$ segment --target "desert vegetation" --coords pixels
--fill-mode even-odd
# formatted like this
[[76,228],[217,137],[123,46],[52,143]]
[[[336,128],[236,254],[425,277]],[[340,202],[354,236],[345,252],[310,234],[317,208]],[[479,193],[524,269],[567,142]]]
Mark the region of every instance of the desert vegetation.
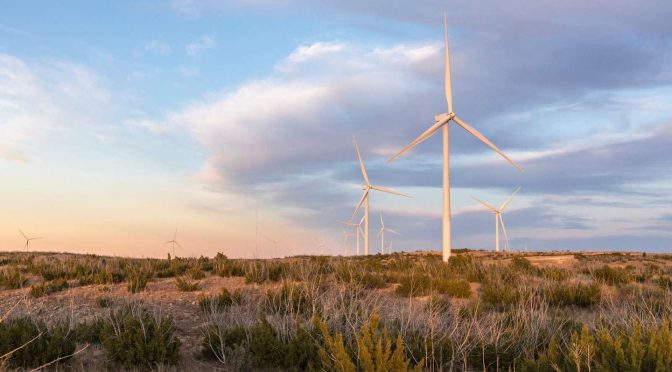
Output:
[[362,257],[297,257],[275,260],[235,260],[220,254],[212,258],[127,259],[85,255],[0,253],[0,364],[3,368],[24,369],[39,368],[82,370],[107,368],[141,370],[205,370],[384,371],[516,370],[525,371],[672,371],[672,256],[655,254],[564,253],[526,254],[461,251],[446,264],[433,254],[397,254]]

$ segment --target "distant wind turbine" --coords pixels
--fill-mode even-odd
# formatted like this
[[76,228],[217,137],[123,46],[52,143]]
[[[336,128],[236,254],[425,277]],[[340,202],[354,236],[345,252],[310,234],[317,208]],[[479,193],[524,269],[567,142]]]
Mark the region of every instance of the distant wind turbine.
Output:
[[26,240],[24,248],[25,248],[26,252],[28,252],[29,246],[30,241],[40,239],[42,239],[42,237],[35,237],[29,238],[20,228],[19,230],[21,234],[24,238]]
[[513,198],[518,192],[521,188],[519,186],[499,208],[494,207],[494,206],[479,199],[474,197],[472,197],[494,213],[496,222],[495,236],[496,246],[496,251],[499,252],[500,238],[499,239],[500,222],[505,239],[505,247],[507,251],[509,248],[509,241],[502,216],[504,210],[511,202]]
[[444,87],[448,110],[448,112],[435,116],[435,123],[428,129],[387,161],[390,162],[394,160],[404,153],[430,137],[441,129],[443,136],[443,221],[442,225],[443,235],[442,239],[443,261],[447,262],[450,258],[452,246],[451,235],[450,185],[449,148],[449,130],[451,121],[458,125],[474,136],[505,159],[512,165],[521,171],[521,168],[484,136],[480,132],[457,117],[453,111],[453,103],[451,79],[450,66],[450,57],[448,41],[448,32],[447,17],[444,13],[445,41],[445,65],[444,70],[445,74]]
[[171,244],[172,246],[172,250],[173,258],[175,258],[175,247],[176,245],[181,248],[183,248],[182,247],[176,239],[178,231],[176,227],[174,234],[173,239],[169,241],[167,241],[163,244]]
[[269,238],[269,237],[263,234],[262,235],[263,237],[274,245],[274,254],[276,258],[279,257],[278,254],[277,246],[279,242],[277,240]]
[[354,234],[344,229],[341,231],[343,232],[344,240],[344,257],[347,256],[348,256],[348,245],[349,237],[353,236]]
[[384,249],[384,237],[385,231],[386,231],[390,232],[394,234],[400,235],[399,233],[394,230],[385,227],[382,215],[382,213],[380,213],[380,220],[381,226],[379,232],[379,234],[381,238],[381,254],[384,254],[385,250]]
[[361,170],[365,183],[363,190],[364,192],[362,197],[357,205],[353,214],[350,220],[352,220],[364,203],[364,254],[369,255],[369,193],[371,189],[391,194],[393,194],[411,198],[411,196],[406,195],[392,189],[371,185],[364,164],[357,142],[353,135],[353,139],[360,165]]
[[359,223],[349,222],[351,221],[341,222],[341,224],[348,226],[354,227],[356,231],[356,255],[359,256],[360,254],[360,235],[363,235],[362,229],[362,225],[364,220],[363,216]]

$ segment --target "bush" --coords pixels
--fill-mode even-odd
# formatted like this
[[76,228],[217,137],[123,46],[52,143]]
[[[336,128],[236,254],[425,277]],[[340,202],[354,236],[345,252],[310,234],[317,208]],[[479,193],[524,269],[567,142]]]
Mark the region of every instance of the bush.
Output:
[[106,296],[100,296],[96,298],[95,301],[98,306],[102,308],[106,308],[110,306],[112,303],[113,302],[111,298]]
[[24,274],[17,267],[13,266],[9,266],[4,268],[0,273],[0,287],[3,287],[7,289],[16,289],[24,287],[28,280]]
[[199,266],[194,266],[187,271],[189,277],[194,280],[199,280],[205,278],[205,274],[201,269]]
[[31,288],[30,293],[32,297],[36,298],[51,294],[68,288],[68,283],[66,279],[56,279],[46,283],[32,285]]
[[343,334],[337,331],[333,336],[325,324],[318,319],[315,320],[316,326],[320,331],[325,345],[319,349],[319,355],[324,369],[328,371],[353,371],[360,370],[368,372],[381,371],[392,371],[399,372],[412,370],[421,372],[424,365],[424,360],[419,361],[414,368],[410,368],[411,360],[407,359],[404,353],[404,342],[399,334],[395,339],[388,334],[387,329],[379,325],[379,318],[374,313],[355,336],[357,352],[351,354],[345,346]]
[[27,317],[22,317],[0,323],[0,356],[15,350],[12,354],[7,356],[9,366],[16,368],[34,368],[72,354],[75,350],[75,341],[67,326],[59,324],[49,328],[42,322],[37,322]]
[[222,288],[222,292],[218,295],[212,296],[204,296],[202,295],[199,299],[199,305],[202,311],[209,312],[221,312],[226,308],[234,304],[238,304],[242,303],[243,299],[243,295],[241,290],[239,289],[236,290],[233,295],[229,292],[227,288]]
[[172,318],[168,317],[161,318],[153,315],[147,310],[136,304],[129,304],[110,314],[110,319],[102,326],[100,337],[108,358],[114,362],[128,367],[139,366],[150,369],[163,364],[176,365],[179,359],[180,341],[174,334],[175,328]]
[[544,297],[551,306],[567,306],[590,307],[600,302],[601,296],[601,286],[597,283],[585,284],[577,283],[575,284],[555,284],[548,287],[543,290]]
[[199,282],[197,281],[193,281],[186,277],[178,277],[176,280],[176,287],[181,291],[186,292],[193,291],[197,290],[199,286]]
[[607,265],[603,265],[601,268],[595,269],[591,273],[593,278],[598,281],[611,285],[620,285],[628,283],[634,280],[629,270],[618,268],[613,268]]
[[240,355],[243,350],[243,360],[235,364],[246,364],[248,358],[247,353],[247,333],[245,327],[241,326],[237,326],[230,328],[225,328],[213,325],[207,328],[205,332],[202,344],[202,356],[208,359],[215,359],[227,365],[232,365],[231,360],[236,354]]
[[129,273],[128,278],[128,283],[127,288],[129,293],[136,293],[144,290],[147,284],[151,278],[151,274],[140,270]]
[[437,280],[435,285],[436,287],[436,291],[439,293],[448,295],[452,297],[463,298],[469,298],[471,295],[471,288],[470,283],[466,280],[453,280],[443,279],[441,280]]
[[267,313],[274,313],[309,316],[313,309],[313,303],[304,286],[298,285],[291,283],[285,283],[278,291],[268,290],[261,302],[260,308]]

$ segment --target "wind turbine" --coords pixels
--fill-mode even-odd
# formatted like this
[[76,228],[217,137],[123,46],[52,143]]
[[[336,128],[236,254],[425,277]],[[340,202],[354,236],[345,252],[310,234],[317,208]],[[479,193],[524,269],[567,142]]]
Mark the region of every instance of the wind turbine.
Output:
[[348,256],[348,245],[349,237],[353,236],[354,234],[343,229],[342,232],[343,232],[344,240],[344,257],[347,256]]
[[380,220],[381,226],[379,232],[380,237],[381,235],[381,254],[384,254],[384,235],[385,231],[388,231],[395,234],[400,235],[399,233],[394,230],[385,227],[384,222],[382,217],[382,213],[380,213]]
[[29,243],[31,240],[42,239],[42,237],[35,237],[29,238],[20,228],[19,231],[26,241],[24,248],[25,248],[28,253]]
[[407,151],[413,148],[440,130],[442,130],[443,138],[443,215],[442,229],[443,233],[442,241],[443,261],[447,262],[450,257],[452,248],[451,233],[450,187],[449,144],[449,135],[450,123],[453,122],[471,134],[500,155],[516,168],[520,170],[522,169],[490,141],[477,130],[457,117],[453,111],[453,105],[448,38],[447,16],[444,13],[445,43],[445,66],[444,70],[445,74],[444,87],[447,104],[448,112],[441,114],[435,116],[435,123],[428,129],[401,150],[387,161],[388,163],[394,160]]
[[279,258],[277,248],[278,241],[270,238],[267,236],[263,234],[262,235],[263,237],[274,245],[274,253],[277,259],[278,256]]
[[508,199],[498,208],[477,198],[471,197],[482,204],[489,209],[494,213],[496,222],[495,238],[496,242],[496,251],[499,252],[499,245],[500,241],[499,237],[500,223],[505,239],[505,247],[507,251],[509,248],[509,242],[503,219],[502,214],[505,208],[509,205],[513,198],[518,192],[521,188],[519,186]]
[[360,254],[360,235],[363,235],[362,229],[362,225],[364,220],[364,217],[362,217],[359,223],[349,222],[351,221],[341,222],[341,224],[348,226],[354,227],[356,231],[356,255],[359,256]]
[[371,185],[364,164],[356,139],[353,134],[353,139],[360,165],[361,170],[365,183],[363,190],[364,192],[350,220],[351,222],[363,204],[365,209],[364,216],[364,254],[369,255],[369,193],[371,190],[375,190],[391,194],[393,194],[411,198],[411,196],[406,195],[392,189]]
[[172,244],[172,248],[173,258],[175,258],[175,247],[176,245],[181,248],[182,248],[180,244],[176,241],[177,233],[177,229],[176,227],[174,234],[173,239],[169,241],[167,241],[163,244]]

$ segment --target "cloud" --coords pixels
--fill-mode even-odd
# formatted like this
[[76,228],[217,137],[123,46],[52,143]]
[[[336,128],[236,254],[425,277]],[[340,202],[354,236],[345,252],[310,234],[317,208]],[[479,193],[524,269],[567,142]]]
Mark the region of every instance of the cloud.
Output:
[[17,57],[6,54],[0,54],[0,133],[0,157],[12,161],[27,162],[32,154],[31,145],[53,133],[69,131],[76,127],[95,127],[101,123],[97,120],[108,111],[103,107],[110,106],[110,96],[100,77],[90,69],[82,65],[63,61],[56,61],[40,64],[31,64]]
[[162,55],[166,55],[170,53],[172,49],[170,45],[168,43],[160,41],[154,40],[146,42],[144,48],[144,49],[149,52],[158,54]]
[[217,45],[217,43],[214,37],[210,35],[202,35],[199,40],[192,43],[190,43],[185,46],[185,50],[189,55],[194,56],[199,54],[206,50],[215,49]]

